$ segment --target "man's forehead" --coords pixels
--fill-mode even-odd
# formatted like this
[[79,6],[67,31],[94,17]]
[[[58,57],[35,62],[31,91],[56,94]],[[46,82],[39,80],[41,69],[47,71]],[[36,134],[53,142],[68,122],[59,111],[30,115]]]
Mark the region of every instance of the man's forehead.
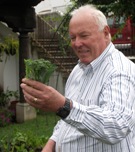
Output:
[[82,22],[83,23],[88,23],[86,24],[91,23],[96,23],[96,19],[95,18],[92,14],[84,13],[83,14],[79,12],[73,16],[70,21],[69,24],[72,23],[78,23]]

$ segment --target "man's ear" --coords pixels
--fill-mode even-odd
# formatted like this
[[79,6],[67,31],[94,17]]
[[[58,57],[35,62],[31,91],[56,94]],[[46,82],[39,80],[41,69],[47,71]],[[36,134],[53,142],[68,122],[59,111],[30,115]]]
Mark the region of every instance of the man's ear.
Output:
[[103,31],[104,31],[105,38],[106,37],[110,36],[108,37],[112,36],[110,34],[110,27],[109,26],[105,26]]

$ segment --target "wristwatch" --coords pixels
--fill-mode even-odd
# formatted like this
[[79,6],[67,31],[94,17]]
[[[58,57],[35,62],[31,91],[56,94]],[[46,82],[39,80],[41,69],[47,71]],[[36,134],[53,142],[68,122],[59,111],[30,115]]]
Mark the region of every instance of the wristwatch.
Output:
[[63,107],[60,107],[56,113],[56,115],[60,116],[63,120],[64,119],[69,115],[70,111],[70,101],[67,97],[65,100],[65,103]]

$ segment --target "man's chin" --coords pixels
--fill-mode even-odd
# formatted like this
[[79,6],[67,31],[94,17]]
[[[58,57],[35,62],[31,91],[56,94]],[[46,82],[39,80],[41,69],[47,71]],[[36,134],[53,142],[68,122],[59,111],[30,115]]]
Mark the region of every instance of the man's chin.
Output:
[[90,60],[88,60],[80,59],[81,62],[87,65],[88,64],[90,63]]

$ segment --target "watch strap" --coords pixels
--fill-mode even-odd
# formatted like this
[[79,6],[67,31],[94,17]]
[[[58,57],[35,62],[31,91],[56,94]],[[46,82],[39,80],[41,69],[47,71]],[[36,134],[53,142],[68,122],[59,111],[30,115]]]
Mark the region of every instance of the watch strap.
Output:
[[56,113],[56,115],[60,116],[63,120],[64,119],[69,115],[70,111],[70,101],[67,97],[65,100],[65,103],[63,107],[60,107]]

